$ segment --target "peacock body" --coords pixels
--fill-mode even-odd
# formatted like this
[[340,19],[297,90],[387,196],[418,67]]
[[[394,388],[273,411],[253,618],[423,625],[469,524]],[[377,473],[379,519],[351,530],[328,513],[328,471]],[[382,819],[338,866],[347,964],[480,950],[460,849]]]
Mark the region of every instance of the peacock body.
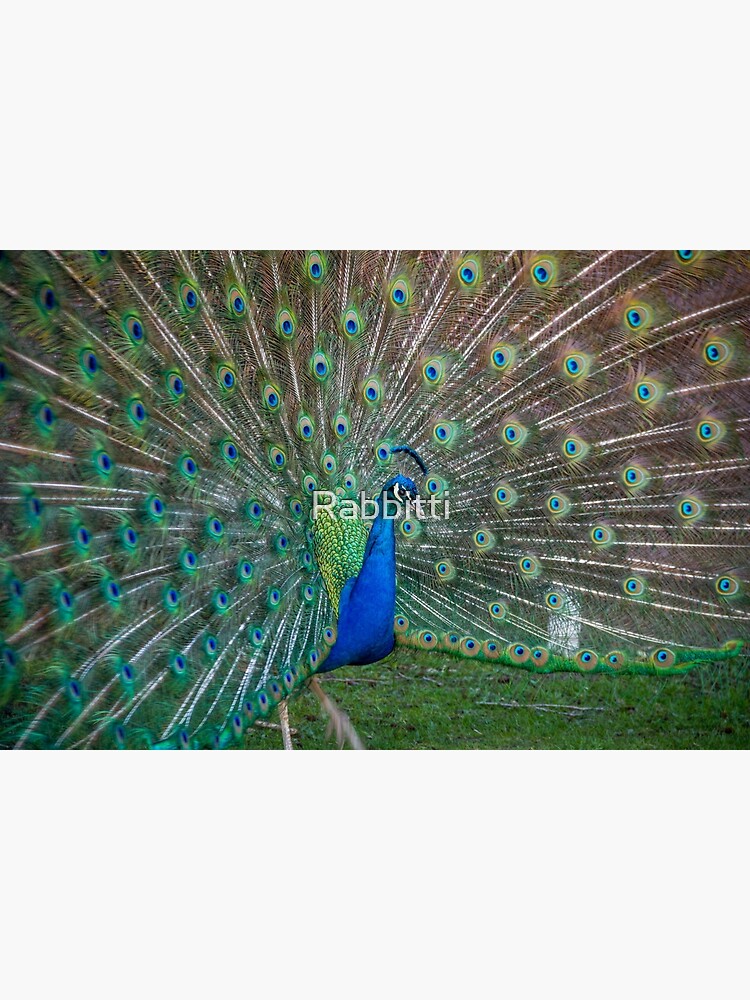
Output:
[[[1,681],[0,740],[7,747],[221,747],[239,744],[245,731],[320,672],[383,658],[397,643],[476,659],[478,671],[513,666],[534,671],[675,673],[737,655],[748,632],[750,255],[706,252],[94,252],[4,254],[0,260]],[[393,495],[439,501],[439,517],[419,506],[392,521],[383,506]],[[362,494],[376,501],[377,518],[339,517],[339,508]],[[326,491],[331,508],[313,520],[313,502]]]

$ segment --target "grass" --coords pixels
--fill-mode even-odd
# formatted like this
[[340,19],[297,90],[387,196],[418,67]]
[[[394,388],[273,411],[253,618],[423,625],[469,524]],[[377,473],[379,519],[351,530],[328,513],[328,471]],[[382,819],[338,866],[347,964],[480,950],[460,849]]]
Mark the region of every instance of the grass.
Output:
[[[637,676],[526,674],[440,654],[400,650],[376,665],[341,669],[321,678],[327,694],[347,713],[367,749],[750,749],[750,663],[747,658],[710,665],[684,676],[659,678]],[[314,694],[306,690],[289,704],[290,723],[295,730],[294,747],[301,749],[335,749],[335,739],[326,735],[327,721]],[[246,737],[247,748],[272,749],[282,747],[279,731],[254,729]]]

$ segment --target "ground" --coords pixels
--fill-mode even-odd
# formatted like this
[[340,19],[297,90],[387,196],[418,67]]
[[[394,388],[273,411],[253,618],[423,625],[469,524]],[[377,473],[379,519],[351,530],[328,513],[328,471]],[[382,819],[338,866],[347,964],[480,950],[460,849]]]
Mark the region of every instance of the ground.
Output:
[[[445,655],[401,649],[376,665],[338,669],[321,679],[326,692],[348,715],[367,749],[750,749],[750,661],[746,658],[708,666],[684,676],[662,678],[600,675],[533,675]],[[326,734],[327,724],[318,700],[307,690],[289,703],[289,715],[296,749],[335,749],[335,740]],[[253,730],[246,738],[247,748],[273,749],[281,746],[281,737],[276,729]]]

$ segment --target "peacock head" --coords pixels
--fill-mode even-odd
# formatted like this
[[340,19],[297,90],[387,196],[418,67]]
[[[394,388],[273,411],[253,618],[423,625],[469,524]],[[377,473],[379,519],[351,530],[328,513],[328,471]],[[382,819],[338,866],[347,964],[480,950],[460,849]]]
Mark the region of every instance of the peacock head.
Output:
[[412,479],[399,473],[387,481],[382,488],[381,493],[385,493],[388,498],[403,502],[408,499],[415,500],[418,495],[418,488]]

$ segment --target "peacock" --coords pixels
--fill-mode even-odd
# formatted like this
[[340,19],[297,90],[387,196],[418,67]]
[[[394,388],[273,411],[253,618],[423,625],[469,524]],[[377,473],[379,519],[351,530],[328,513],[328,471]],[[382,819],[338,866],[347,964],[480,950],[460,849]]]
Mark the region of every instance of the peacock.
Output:
[[506,669],[671,675],[739,655],[750,628],[748,557],[750,498],[750,253],[736,251],[581,251],[5,252],[0,259],[0,745],[9,748],[235,748],[248,745],[248,730],[284,713],[285,701],[312,686],[333,713],[324,675],[342,666],[374,663],[401,646],[473,659],[479,674]]

